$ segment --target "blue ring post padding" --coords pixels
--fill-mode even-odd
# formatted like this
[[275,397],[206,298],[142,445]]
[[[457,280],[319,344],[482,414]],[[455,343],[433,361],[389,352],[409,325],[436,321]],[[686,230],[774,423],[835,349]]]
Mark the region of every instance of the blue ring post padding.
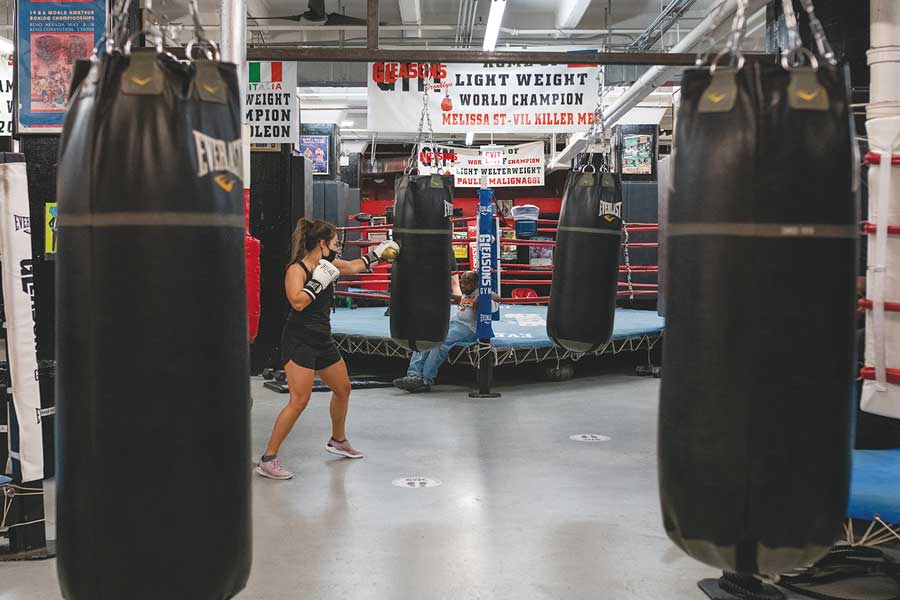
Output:
[[900,449],[890,449],[886,450],[855,450],[852,454],[852,472],[848,516],[857,519],[872,521],[877,513],[884,522],[891,524],[900,524]]
[[494,231],[494,223],[495,207],[493,203],[493,190],[481,188],[478,193],[479,198],[478,217],[478,240],[477,244],[479,261],[477,267],[479,278],[478,318],[476,335],[479,340],[491,340],[494,336],[492,325],[493,314],[492,309],[492,294],[494,286],[493,270],[496,263],[496,239],[490,232]]
[[9,477],[0,475],[0,487],[4,486],[12,482],[12,479]]

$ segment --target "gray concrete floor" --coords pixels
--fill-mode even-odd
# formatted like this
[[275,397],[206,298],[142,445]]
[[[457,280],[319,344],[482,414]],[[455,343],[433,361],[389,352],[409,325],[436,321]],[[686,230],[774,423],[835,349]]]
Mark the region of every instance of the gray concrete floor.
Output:
[[[469,400],[463,387],[440,386],[429,395],[410,395],[391,389],[355,391],[350,403],[349,438],[367,457],[356,462],[335,457],[322,450],[330,434],[327,394],[317,394],[281,452],[282,461],[297,474],[290,482],[277,482],[254,477],[254,567],[248,586],[238,598],[250,600],[312,599],[431,600],[602,598],[614,600],[703,599],[695,581],[718,574],[683,555],[672,546],[662,530],[657,503],[655,445],[658,380],[605,374],[556,384],[532,383],[501,387],[502,399]],[[58,600],[54,560],[29,564],[0,564],[0,600]],[[266,389],[254,378],[253,451],[262,451],[275,417],[287,398]],[[410,475],[441,479],[443,486],[424,489],[397,488],[391,481]],[[609,435],[609,442],[587,443],[571,441],[568,436],[581,433]]]

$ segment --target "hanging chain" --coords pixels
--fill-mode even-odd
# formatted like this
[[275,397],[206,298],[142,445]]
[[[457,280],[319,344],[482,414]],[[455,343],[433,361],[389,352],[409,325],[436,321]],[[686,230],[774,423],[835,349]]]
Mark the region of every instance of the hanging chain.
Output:
[[[607,93],[605,71],[606,65],[598,66],[597,76],[598,88],[597,100],[594,111],[591,124],[585,137],[587,147],[590,148],[598,144],[601,146],[601,152],[606,153],[608,150],[606,143],[606,131],[603,113],[605,109],[605,97]],[[589,152],[581,155],[580,160],[576,162],[579,170],[584,169],[589,165],[593,165],[593,152]]]
[[624,241],[623,239],[624,258],[626,269],[626,277],[629,296],[629,300],[634,301],[634,291],[632,279],[632,271],[630,262],[629,247],[629,234],[627,224],[623,219],[622,223],[623,225]]
[[114,49],[122,48],[124,44],[128,26],[128,11],[130,7],[131,0],[116,0],[111,12],[107,25],[105,38],[107,51]]
[[597,101],[594,110],[592,123],[587,135],[587,140],[591,143],[604,134],[605,130],[603,111],[605,107],[604,102],[606,93],[605,74],[605,64],[598,67],[597,73],[598,91]]
[[788,39],[787,40],[787,50],[792,51],[802,47],[802,42],[799,31],[799,27],[797,17],[793,7],[793,0],[782,0],[782,7]]
[[417,163],[416,158],[420,150],[419,146],[423,138],[424,128],[427,122],[428,132],[428,140],[432,149],[432,171],[434,172],[436,164],[436,155],[437,151],[434,140],[434,133],[429,108],[429,89],[427,83],[423,93],[423,101],[417,133],[411,154],[407,163],[406,173],[411,172]]
[[[713,52],[716,45],[716,40],[712,34],[712,29],[704,35],[700,45],[702,49],[695,60],[695,66],[702,66]],[[713,19],[718,20],[719,16],[728,0],[719,0],[715,6],[711,9],[710,13],[713,17]]]
[[199,15],[199,9],[197,0],[190,0],[190,10],[194,26],[194,33],[197,40],[201,41],[205,41],[207,40],[204,28],[202,26]]
[[725,48],[733,54],[738,54],[745,34],[746,22],[746,16],[747,0],[737,0],[737,7],[733,21],[731,35],[728,40]]
[[800,0],[802,5],[808,16],[810,24],[810,28],[814,36],[820,55],[826,59],[832,65],[838,64],[833,50],[827,39],[824,28],[819,20],[816,16],[814,6],[812,0]]

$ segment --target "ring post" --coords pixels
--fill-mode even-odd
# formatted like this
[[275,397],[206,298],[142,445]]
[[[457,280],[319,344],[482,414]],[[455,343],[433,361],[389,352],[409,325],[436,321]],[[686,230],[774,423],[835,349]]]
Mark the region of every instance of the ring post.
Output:
[[501,394],[490,391],[494,362],[491,340],[494,336],[491,321],[499,319],[499,309],[495,311],[492,295],[495,291],[499,292],[498,277],[498,266],[496,209],[492,189],[482,188],[479,192],[477,251],[478,260],[477,269],[479,277],[478,317],[476,334],[478,339],[477,390],[468,395],[472,398],[499,398]]

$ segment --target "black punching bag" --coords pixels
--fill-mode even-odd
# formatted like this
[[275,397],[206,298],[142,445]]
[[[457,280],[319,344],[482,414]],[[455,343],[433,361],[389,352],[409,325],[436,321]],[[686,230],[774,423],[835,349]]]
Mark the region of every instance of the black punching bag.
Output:
[[749,64],[740,70],[690,70],[685,73],[675,139],[675,159],[668,225],[667,311],[659,423],[659,472],[663,520],[670,538],[695,559],[731,572],[777,574],[812,563],[834,544],[846,514],[850,457],[850,426],[855,357],[855,283],[858,236],[854,139],[845,74],[835,67],[784,69],[776,65]]
[[450,296],[452,216],[453,187],[451,178],[439,175],[405,175],[397,181],[395,188],[395,207],[393,235],[401,250],[392,268],[391,280],[390,323],[391,339],[402,347],[415,351],[429,350],[441,344],[445,339],[448,331],[450,314]]
[[568,178],[562,202],[553,268],[553,274],[547,318],[547,333],[555,344],[573,352],[593,352],[610,341],[613,331],[618,275],[618,260],[622,236],[622,198],[621,181],[617,175],[607,171],[596,172],[592,171],[572,171]]
[[251,562],[248,346],[245,280],[241,124],[238,83],[234,65],[200,61],[185,65],[143,48],[130,54],[104,55],[88,68],[78,68],[62,137],[58,177],[60,225],[57,277],[57,501],[58,573],[63,595],[70,600],[219,600],[233,597],[245,586]]

